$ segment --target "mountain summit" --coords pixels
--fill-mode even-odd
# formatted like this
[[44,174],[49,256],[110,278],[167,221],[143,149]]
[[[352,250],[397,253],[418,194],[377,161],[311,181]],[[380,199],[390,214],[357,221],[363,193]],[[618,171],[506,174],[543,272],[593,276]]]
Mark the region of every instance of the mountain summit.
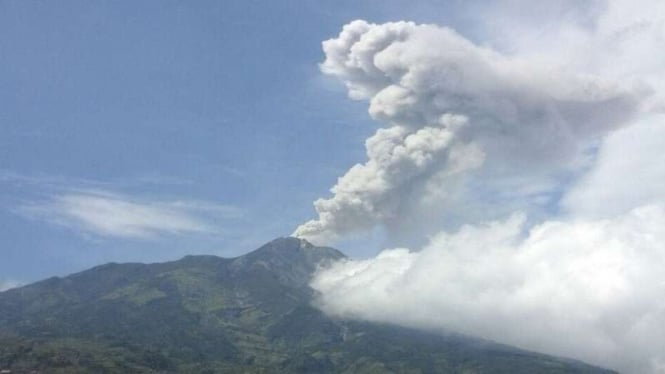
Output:
[[489,342],[450,334],[440,335],[386,325],[330,318],[311,306],[314,294],[308,283],[313,270],[346,256],[335,249],[315,246],[302,239],[289,237],[276,239],[243,256],[228,259],[214,256],[188,256],[173,262],[153,264],[108,264],[62,278],[57,277],[0,293],[0,370],[9,370],[13,373],[377,373],[602,373],[607,371],[577,362],[523,351]]
[[309,282],[311,276],[318,266],[324,266],[332,262],[346,257],[343,253],[335,249],[327,247],[316,247],[304,239],[292,237],[283,237],[274,240],[262,246],[249,254],[234,259],[232,267],[244,271],[257,266],[262,267],[279,277],[281,282],[297,288],[306,286]]

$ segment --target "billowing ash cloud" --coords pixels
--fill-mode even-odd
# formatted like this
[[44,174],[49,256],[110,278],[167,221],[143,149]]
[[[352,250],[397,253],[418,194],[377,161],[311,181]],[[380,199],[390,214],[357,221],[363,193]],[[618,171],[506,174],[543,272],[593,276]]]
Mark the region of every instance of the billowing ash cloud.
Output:
[[397,214],[408,208],[409,196],[416,194],[426,195],[428,184],[435,179],[442,181],[449,179],[464,171],[478,167],[483,162],[484,154],[476,145],[456,142],[456,132],[467,124],[467,118],[459,115],[443,115],[436,125],[423,127],[412,132],[407,127],[397,126],[380,130],[366,141],[368,160],[365,164],[357,164],[343,176],[332,190],[335,195],[332,199],[321,199],[315,202],[315,206],[321,218],[311,221],[299,227],[295,234],[319,241],[329,241],[335,239],[338,235],[354,231],[371,229],[378,222],[389,222],[397,218]]
[[626,123],[634,114],[641,96],[640,92],[591,75],[576,74],[557,66],[501,54],[488,48],[479,47],[450,29],[404,22],[373,24],[356,20],[344,27],[339,36],[323,43],[326,58],[320,67],[324,73],[339,78],[348,88],[350,98],[369,101],[369,115],[386,125],[366,142],[368,160],[351,168],[332,189],[333,197],[314,202],[319,217],[298,227],[294,234],[320,243],[380,224],[396,227],[421,213],[420,206],[443,209],[467,195],[459,186],[467,183],[466,174],[490,180],[498,186],[511,178],[537,174],[540,179],[546,174],[559,175],[579,167],[581,151],[599,136]]
[[[406,220],[421,218],[425,199],[442,215],[477,209],[481,214],[463,217],[466,224],[451,228],[442,225],[425,246],[385,250],[372,259],[343,261],[317,274],[310,285],[319,291],[318,305],[328,314],[430,329],[462,332],[542,352],[577,358],[626,373],[665,373],[665,229],[665,69],[664,64],[665,2],[647,0],[600,0],[574,14],[574,21],[535,12],[526,26],[509,14],[512,2],[497,1],[490,7],[499,42],[509,55],[476,46],[448,29],[409,23],[374,25],[359,21],[347,25],[338,38],[325,43],[326,57],[322,70],[345,81],[352,98],[369,100],[371,116],[387,125],[375,135],[380,138],[395,130],[403,140],[425,128],[442,128],[451,133],[444,147],[428,149],[430,164],[397,169],[405,178],[387,173],[392,164],[377,163],[405,143],[401,139],[378,149],[368,140],[369,160],[341,177],[330,199],[316,201],[319,218],[300,227],[295,233],[323,240],[379,224],[399,226]],[[532,202],[545,197],[549,206],[535,220]],[[460,119],[458,126],[440,123],[443,117]],[[548,2],[569,6],[577,2],[555,0]],[[504,207],[495,215],[496,202]]]

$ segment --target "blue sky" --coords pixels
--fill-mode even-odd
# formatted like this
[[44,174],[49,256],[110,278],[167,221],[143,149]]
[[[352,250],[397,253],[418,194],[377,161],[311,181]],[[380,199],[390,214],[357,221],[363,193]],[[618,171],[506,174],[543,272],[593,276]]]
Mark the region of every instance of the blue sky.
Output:
[[[377,127],[366,114],[366,104],[348,100],[342,86],[322,76],[317,67],[322,58],[321,41],[336,36],[342,25],[358,17],[377,22],[404,18],[464,27],[466,14],[456,12],[459,2],[433,2],[405,8],[402,1],[303,1],[264,2],[244,1],[141,1],[0,1],[0,244],[0,279],[24,282],[77,271],[103,262],[160,261],[195,253],[210,253],[226,256],[239,255],[275,237],[290,234],[298,224],[314,215],[312,201],[325,194],[345,169],[364,158],[364,141]],[[192,221],[190,227],[146,227],[141,221],[129,228],[120,224],[104,228],[99,218],[121,221],[126,211]],[[355,242],[344,248],[360,256],[378,249]],[[105,208],[86,206],[87,212],[73,211],[89,201],[111,204]]]
[[[55,275],[64,275],[107,262],[152,262],[176,259],[188,254],[241,255],[276,237],[298,232],[301,237],[343,239],[334,245],[357,258],[318,274],[315,283],[331,311],[383,322],[458,331],[550,354],[569,356],[628,372],[662,372],[664,321],[662,296],[665,238],[665,140],[663,51],[665,3],[657,0],[436,1],[369,0],[215,1],[0,1],[0,290]],[[341,81],[349,85],[361,101],[350,100]],[[320,42],[335,37],[324,53]],[[383,23],[405,19],[419,23]],[[422,23],[452,27],[455,32]],[[326,74],[318,69],[325,59]]]

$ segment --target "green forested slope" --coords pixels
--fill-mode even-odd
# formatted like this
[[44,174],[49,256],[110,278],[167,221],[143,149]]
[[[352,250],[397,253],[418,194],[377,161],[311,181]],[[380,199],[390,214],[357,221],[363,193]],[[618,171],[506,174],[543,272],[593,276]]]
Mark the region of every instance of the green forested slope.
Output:
[[250,253],[232,260],[211,256],[188,256],[178,261],[159,264],[108,264],[63,278],[53,278],[27,286],[0,293],[0,369],[11,369],[13,373],[285,373],[600,373],[606,371],[577,362],[531,353],[484,341],[450,334],[443,336],[387,325],[332,319],[311,306],[312,292],[307,283],[317,264],[342,258],[342,253],[330,248],[322,248],[294,238],[280,238]]

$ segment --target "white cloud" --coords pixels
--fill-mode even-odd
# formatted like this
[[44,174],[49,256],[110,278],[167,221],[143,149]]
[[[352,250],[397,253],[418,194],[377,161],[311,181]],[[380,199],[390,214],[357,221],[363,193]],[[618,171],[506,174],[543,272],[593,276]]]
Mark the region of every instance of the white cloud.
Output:
[[234,208],[208,202],[175,200],[171,201],[160,201],[142,200],[100,190],[71,191],[53,196],[47,201],[26,203],[19,208],[19,212],[26,216],[66,227],[81,233],[105,237],[134,238],[152,238],[167,234],[171,235],[192,233],[213,234],[221,231],[215,224],[216,219],[237,215],[238,211]]
[[18,287],[22,285],[20,282],[12,280],[0,280],[0,292],[1,292],[14,288]]
[[613,219],[586,221],[548,221],[534,227],[523,238],[524,216],[518,214],[507,220],[480,226],[467,226],[453,234],[440,233],[418,253],[404,249],[386,250],[373,259],[343,262],[318,274],[311,285],[320,292],[319,306],[331,314],[431,329],[447,329],[547,353],[576,358],[629,373],[659,372],[665,362],[665,300],[662,296],[665,292],[665,208],[661,206],[645,206]]
[[665,204],[665,115],[652,115],[633,126],[613,133],[600,148],[596,164],[590,170],[563,198],[562,204],[569,215],[591,217],[609,217],[626,212],[637,206],[648,204]]
[[646,85],[657,90],[644,105],[649,110],[663,105],[663,89],[665,85],[662,62],[665,57],[665,50],[661,48],[665,35],[665,3],[657,0],[592,0],[581,2],[574,0],[551,0],[530,4],[525,4],[511,0],[493,1],[485,11],[476,13],[478,24],[486,28],[487,42],[513,54],[545,63],[556,61],[578,71],[588,72],[623,81],[629,84]]
[[[339,79],[347,85],[350,98],[369,101],[369,114],[389,127],[380,130],[366,142],[368,161],[353,167],[337,182],[331,198],[319,200],[314,204],[319,217],[298,228],[294,234],[319,242],[377,225],[399,224],[421,215],[418,205],[447,210],[450,205],[460,206],[476,197],[455,187],[459,178],[440,178],[454,170],[471,175],[487,188],[500,187],[507,180],[515,179],[540,185],[543,178],[578,170],[583,160],[583,150],[607,132],[622,126],[635,115],[646,91],[623,86],[617,82],[588,74],[578,74],[561,66],[503,54],[474,44],[452,30],[431,25],[419,25],[409,22],[397,22],[378,25],[359,20],[346,25],[337,38],[323,42],[326,59],[321,66],[322,71]],[[421,146],[432,128],[446,134],[445,146],[416,150],[427,162],[399,162],[398,166],[380,160],[404,149],[408,140]],[[445,119],[464,118],[465,126]]]

